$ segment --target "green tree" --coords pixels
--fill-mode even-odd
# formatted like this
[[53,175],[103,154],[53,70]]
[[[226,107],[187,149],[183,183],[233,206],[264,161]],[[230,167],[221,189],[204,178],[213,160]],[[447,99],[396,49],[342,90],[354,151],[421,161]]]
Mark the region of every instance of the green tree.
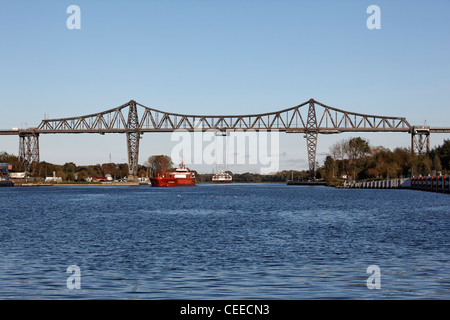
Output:
[[444,145],[440,146],[436,149],[436,153],[438,153],[441,164],[443,170],[448,171],[446,172],[450,171],[450,139],[446,139],[443,144]]
[[0,163],[8,163],[12,165],[12,170],[13,172],[17,172],[24,171],[24,169],[23,164],[19,161],[18,157],[12,154],[10,154],[6,152],[0,152]]
[[73,162],[69,162],[64,164],[62,170],[63,171],[65,175],[65,179],[69,181],[70,180],[74,180],[75,178],[74,174],[76,170],[76,166]]
[[370,147],[368,141],[359,137],[355,137],[357,138],[352,138],[348,140],[344,147],[345,152],[348,157],[349,161],[350,169],[352,173],[353,178],[356,179],[361,169],[359,164],[359,160],[370,153]]
[[89,173],[87,169],[88,168],[80,167],[82,168],[77,168],[76,172],[75,173],[75,174],[78,180],[79,179],[87,179],[89,177]]
[[414,167],[414,171],[415,175],[420,175],[425,176],[429,174],[431,174],[432,166],[432,161],[428,155],[421,155],[423,156],[418,156],[415,160]]
[[414,157],[415,157],[408,148],[395,148],[393,154],[393,161],[399,165],[400,170],[399,174],[405,177],[407,177],[411,175],[412,174],[411,169],[413,167]]
[[137,172],[138,177],[147,177],[148,172],[148,168],[144,167],[145,166],[140,166],[138,170],[138,174]]
[[440,158],[438,153],[436,153],[433,159],[432,166],[432,170],[434,170],[437,172],[435,173],[442,172],[442,166]]
[[349,159],[353,162],[369,154],[370,153],[370,149],[369,142],[366,140],[359,137],[355,138],[352,138],[348,140],[345,146],[345,152]]
[[332,179],[336,177],[338,173],[338,166],[335,160],[331,156],[327,156],[324,163],[324,173],[325,177],[327,180]]

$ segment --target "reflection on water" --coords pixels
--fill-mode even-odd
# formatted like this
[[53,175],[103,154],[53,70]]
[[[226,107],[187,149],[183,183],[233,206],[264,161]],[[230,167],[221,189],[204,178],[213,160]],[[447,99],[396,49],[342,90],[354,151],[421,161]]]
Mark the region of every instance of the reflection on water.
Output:
[[[238,184],[222,185],[202,184],[192,188],[108,187],[101,186],[38,188],[3,188],[0,198],[3,207],[0,228],[0,299],[76,298],[81,299],[400,299],[450,299],[449,240],[449,224],[448,195],[402,190],[346,190],[322,187],[287,186],[283,184]],[[368,290],[366,268],[371,265],[379,265],[381,272],[381,290]],[[75,264],[81,268],[81,290],[68,290],[66,268]]]

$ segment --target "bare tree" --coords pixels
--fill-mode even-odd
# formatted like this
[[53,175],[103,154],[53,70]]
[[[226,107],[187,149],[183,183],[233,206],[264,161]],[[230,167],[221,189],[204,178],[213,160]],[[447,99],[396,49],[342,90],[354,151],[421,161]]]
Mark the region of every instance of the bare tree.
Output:
[[173,163],[170,157],[165,155],[155,155],[150,157],[149,157],[146,164],[151,170],[152,171],[151,175],[164,174],[168,171],[172,170],[173,166]]
[[344,140],[342,140],[334,144],[330,147],[330,151],[331,155],[334,160],[343,160],[345,156],[345,147],[346,141]]

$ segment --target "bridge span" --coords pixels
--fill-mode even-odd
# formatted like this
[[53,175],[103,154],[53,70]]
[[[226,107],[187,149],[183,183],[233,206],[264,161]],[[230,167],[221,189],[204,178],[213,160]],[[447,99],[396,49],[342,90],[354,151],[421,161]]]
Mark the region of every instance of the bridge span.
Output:
[[190,132],[215,130],[221,132],[225,132],[230,130],[279,131],[289,133],[302,133],[306,136],[309,167],[310,173],[314,174],[316,167],[316,154],[318,134],[336,134],[346,132],[402,132],[411,134],[411,152],[423,154],[430,151],[430,133],[450,133],[450,128],[432,128],[428,126],[411,126],[404,117],[369,115],[346,111],[323,104],[313,99],[301,104],[287,109],[268,113],[241,115],[191,115],[166,112],[145,106],[132,100],[115,108],[89,115],[56,119],[45,119],[35,128],[9,130],[0,130],[0,135],[19,135],[19,157],[24,164],[27,171],[30,172],[34,164],[39,163],[39,135],[44,134],[70,134],[93,133],[99,134],[114,133],[126,134],[128,157],[129,173],[132,177],[137,175],[139,150],[139,141],[143,133],[168,132],[182,130]]

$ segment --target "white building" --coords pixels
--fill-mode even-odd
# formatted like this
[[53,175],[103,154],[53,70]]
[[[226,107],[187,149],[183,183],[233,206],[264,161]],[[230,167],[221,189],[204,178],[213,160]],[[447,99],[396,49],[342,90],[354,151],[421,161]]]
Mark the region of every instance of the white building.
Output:
[[56,177],[56,173],[54,172],[53,171],[53,176],[51,177],[46,177],[45,182],[56,182],[54,183],[62,182],[62,178],[60,177]]

